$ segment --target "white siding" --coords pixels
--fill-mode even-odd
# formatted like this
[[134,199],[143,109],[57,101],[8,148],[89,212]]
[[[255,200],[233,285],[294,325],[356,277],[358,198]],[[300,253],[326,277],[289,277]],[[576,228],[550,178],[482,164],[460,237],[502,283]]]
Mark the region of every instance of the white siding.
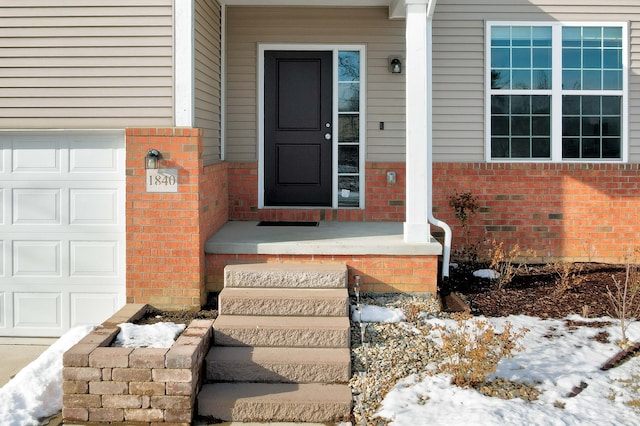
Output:
[[172,0],[140,0],[133,2],[126,0],[68,0],[54,2],[50,0],[3,0],[0,5],[0,128],[122,128],[132,126],[148,127],[173,125],[173,32]]
[[485,145],[484,134],[484,21],[599,21],[630,22],[631,33],[630,44],[629,136],[630,162],[640,162],[640,5],[637,0],[585,0],[578,2],[570,0],[512,0],[508,2],[503,0],[439,0],[434,15],[433,77],[434,95],[434,161],[445,162],[483,162]]
[[216,1],[196,0],[195,5],[195,120],[195,126],[204,130],[204,160],[206,166],[220,160],[221,148],[221,19],[221,7]]
[[[387,8],[257,8],[229,7],[227,13],[227,116],[226,139],[227,159],[233,161],[257,161],[257,103],[257,43],[357,44],[365,44],[367,49],[367,128],[366,155],[367,161],[404,161],[404,75],[392,75],[387,69],[388,56],[404,54],[404,21],[389,21]],[[380,121],[385,122],[385,130],[379,130]]]

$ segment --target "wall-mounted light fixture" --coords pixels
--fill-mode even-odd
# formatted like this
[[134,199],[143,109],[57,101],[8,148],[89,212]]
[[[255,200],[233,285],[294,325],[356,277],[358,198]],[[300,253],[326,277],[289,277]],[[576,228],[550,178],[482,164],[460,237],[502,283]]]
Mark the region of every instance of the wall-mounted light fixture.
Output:
[[401,58],[399,57],[389,57],[388,60],[389,60],[388,67],[389,65],[389,70],[391,73],[398,74],[402,73],[402,65]]
[[159,159],[161,155],[159,151],[155,149],[149,149],[149,150],[146,155],[145,160],[145,169],[158,169]]

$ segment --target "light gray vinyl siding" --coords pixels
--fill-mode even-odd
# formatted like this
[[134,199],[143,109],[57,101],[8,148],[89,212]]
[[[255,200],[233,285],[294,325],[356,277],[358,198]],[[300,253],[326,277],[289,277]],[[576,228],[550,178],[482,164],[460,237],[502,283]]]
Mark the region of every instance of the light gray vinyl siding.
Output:
[[110,128],[173,126],[173,15],[172,0],[64,0],[3,0],[0,4],[0,128],[24,129],[35,128]]
[[204,0],[196,0],[194,13],[195,19],[195,44],[194,86],[195,92],[195,127],[204,129],[204,165],[215,163],[221,159],[221,7],[216,1]]
[[484,132],[484,74],[485,70],[484,39],[485,21],[504,21],[619,22],[630,22],[629,120],[629,162],[640,162],[640,3],[636,0],[585,0],[578,2],[570,0],[438,0],[433,21],[433,86],[434,90],[433,111],[433,125],[434,161],[447,162],[483,162],[485,149]]
[[[229,7],[227,11],[227,58],[226,151],[226,159],[233,161],[257,161],[257,55],[258,43],[355,44],[366,45],[367,62],[366,161],[404,161],[405,114],[404,101],[404,75],[394,75],[387,71],[388,56],[404,54],[405,21],[390,21],[387,8],[269,8]],[[379,122],[385,122],[385,130],[379,130]]]

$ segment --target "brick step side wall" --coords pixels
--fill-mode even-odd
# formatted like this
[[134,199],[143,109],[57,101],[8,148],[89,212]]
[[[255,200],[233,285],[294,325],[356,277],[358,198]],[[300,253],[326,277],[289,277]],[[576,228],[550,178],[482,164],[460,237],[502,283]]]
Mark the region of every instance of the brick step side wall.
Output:
[[346,264],[348,268],[348,276],[349,290],[353,290],[356,275],[360,276],[361,282],[360,292],[392,292],[437,293],[438,256],[401,256],[379,255],[335,255],[331,256],[319,255],[246,255],[224,254],[206,254],[207,274],[207,290],[212,291],[220,291],[224,285],[224,267],[228,265],[254,263],[322,263]]

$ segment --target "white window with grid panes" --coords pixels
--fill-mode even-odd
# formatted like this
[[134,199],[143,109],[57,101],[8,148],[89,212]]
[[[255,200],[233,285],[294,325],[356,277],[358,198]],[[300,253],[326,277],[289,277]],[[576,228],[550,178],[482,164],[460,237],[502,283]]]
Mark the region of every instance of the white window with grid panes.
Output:
[[488,22],[486,30],[486,121],[487,161],[622,162],[627,161],[627,118],[628,102],[627,95],[628,31],[625,23],[518,23]]

